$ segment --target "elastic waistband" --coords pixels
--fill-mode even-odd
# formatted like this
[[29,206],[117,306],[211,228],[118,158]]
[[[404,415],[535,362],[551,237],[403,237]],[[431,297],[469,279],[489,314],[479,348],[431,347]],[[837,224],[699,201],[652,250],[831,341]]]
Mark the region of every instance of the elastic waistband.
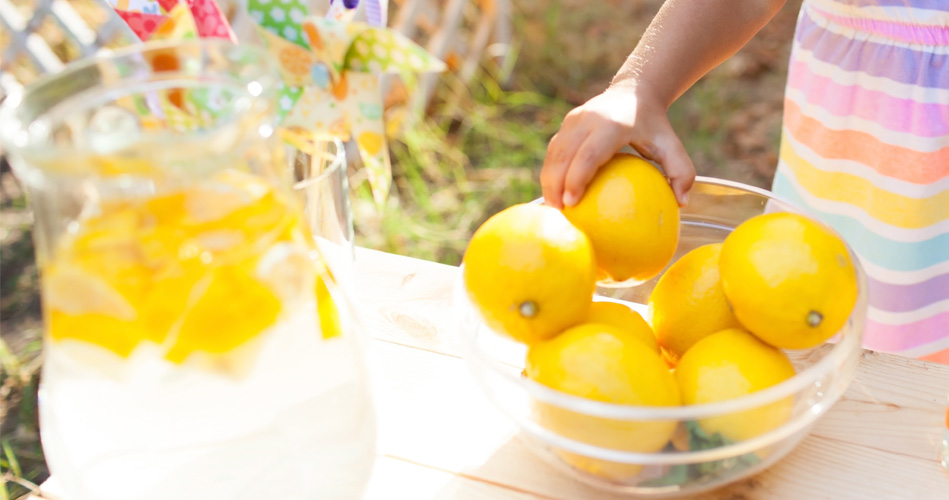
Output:
[[903,43],[941,47],[949,47],[949,0],[809,0],[804,3],[802,15],[809,15],[844,28]]

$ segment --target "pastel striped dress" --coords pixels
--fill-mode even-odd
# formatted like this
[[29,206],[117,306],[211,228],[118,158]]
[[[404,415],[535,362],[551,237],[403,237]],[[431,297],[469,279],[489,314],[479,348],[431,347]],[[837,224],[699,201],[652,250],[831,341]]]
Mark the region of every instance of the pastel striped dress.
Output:
[[864,339],[865,347],[949,364],[949,0],[805,0],[798,22],[791,58],[786,92],[780,160],[772,191],[807,209],[837,229],[858,253],[869,281],[869,316]]

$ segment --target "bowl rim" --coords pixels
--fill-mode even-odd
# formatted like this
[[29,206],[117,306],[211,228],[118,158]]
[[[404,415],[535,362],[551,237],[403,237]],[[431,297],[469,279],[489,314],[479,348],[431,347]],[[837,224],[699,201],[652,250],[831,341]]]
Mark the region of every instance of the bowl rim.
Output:
[[[464,264],[460,265],[454,288],[455,312],[456,321],[464,316],[459,307],[467,307],[479,317],[479,326],[474,334],[461,333],[464,340],[464,356],[470,365],[469,356],[478,356],[476,362],[483,365],[507,382],[519,387],[538,400],[569,410],[591,416],[623,420],[675,420],[686,421],[731,414],[760,407],[791,396],[816,383],[846,361],[848,357],[857,356],[862,350],[862,317],[866,317],[866,277],[860,261],[848,243],[844,242],[853,262],[858,282],[858,297],[853,309],[844,326],[834,337],[841,336],[839,341],[831,344],[830,351],[815,363],[798,372],[794,376],[775,385],[734,399],[696,405],[660,406],[628,405],[591,400],[561,392],[522,376],[514,376],[510,370],[502,370],[499,363],[492,361],[477,344],[477,336],[486,331],[499,335],[488,328],[480,318],[480,314],[470,301],[464,286]],[[700,176],[694,182],[733,188],[756,194],[770,200],[774,200],[799,213],[808,214],[797,206],[763,189],[732,181]],[[849,326],[853,326],[850,334],[840,335]],[[818,220],[816,221],[838,234],[835,230]],[[757,438],[765,438],[769,433]]]

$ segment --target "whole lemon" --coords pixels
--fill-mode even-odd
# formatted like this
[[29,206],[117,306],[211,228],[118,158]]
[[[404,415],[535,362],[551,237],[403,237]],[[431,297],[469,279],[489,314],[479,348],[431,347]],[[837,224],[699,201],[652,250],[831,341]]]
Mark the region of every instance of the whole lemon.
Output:
[[465,253],[463,275],[468,297],[477,308],[488,326],[521,342],[529,343],[548,338],[584,320],[588,314],[595,287],[595,260],[590,239],[567,220],[559,210],[541,205],[523,204],[510,207],[489,218],[474,234]]
[[586,323],[596,323],[614,326],[634,335],[645,343],[653,350],[658,353],[659,347],[652,329],[642,316],[632,309],[620,303],[603,301],[598,301],[592,303]]
[[724,293],[742,325],[763,340],[778,348],[799,349],[815,346],[833,336],[847,321],[857,299],[857,277],[855,268],[844,242],[840,238],[820,224],[803,216],[790,213],[773,213],[755,217],[739,225],[726,239],[722,247],[719,264]]
[[679,210],[673,191],[660,171],[642,158],[625,154],[618,154],[599,169],[580,201],[576,205],[564,208],[563,212],[571,222],[587,234],[593,243],[598,265],[613,280],[619,282],[628,280],[645,281],[657,275],[670,261],[678,244],[679,230]]
[[702,338],[720,330],[741,326],[728,305],[721,283],[719,269],[719,259],[722,243],[702,245],[692,250],[673,263],[660,278],[649,298],[649,320],[664,356],[674,365],[689,348]]
[[[675,406],[681,404],[678,388],[668,368],[657,353],[634,335],[617,327],[601,324],[585,323],[569,329],[552,339],[529,346],[525,372],[528,378],[553,389],[575,396],[610,403],[651,406]],[[590,416],[548,403],[534,402],[534,417],[538,424],[562,436],[591,445],[617,450],[639,452],[657,452],[667,445],[676,428],[675,421],[629,421]],[[638,474],[643,466],[599,460],[560,450],[559,454],[565,462],[579,469],[598,476],[621,480]]]
[[[683,404],[689,405],[711,403],[740,397],[773,386],[795,375],[794,367],[783,352],[763,342],[750,333],[740,329],[727,329],[708,336],[700,340],[682,356],[675,370],[675,378],[681,392]],[[749,439],[779,427],[790,418],[793,405],[793,395],[783,399],[754,408],[730,414],[702,419],[698,423],[703,430],[710,435],[719,433],[728,440],[739,441]]]

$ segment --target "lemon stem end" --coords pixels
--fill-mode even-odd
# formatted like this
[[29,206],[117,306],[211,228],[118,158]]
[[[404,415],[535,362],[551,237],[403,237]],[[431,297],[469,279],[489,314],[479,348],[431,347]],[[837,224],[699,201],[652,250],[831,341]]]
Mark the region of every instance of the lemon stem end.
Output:
[[816,311],[811,311],[807,317],[807,322],[808,326],[814,328],[820,325],[823,319],[823,315]]
[[531,301],[525,301],[520,304],[518,308],[519,313],[522,317],[529,318],[536,316],[538,308],[535,302]]

